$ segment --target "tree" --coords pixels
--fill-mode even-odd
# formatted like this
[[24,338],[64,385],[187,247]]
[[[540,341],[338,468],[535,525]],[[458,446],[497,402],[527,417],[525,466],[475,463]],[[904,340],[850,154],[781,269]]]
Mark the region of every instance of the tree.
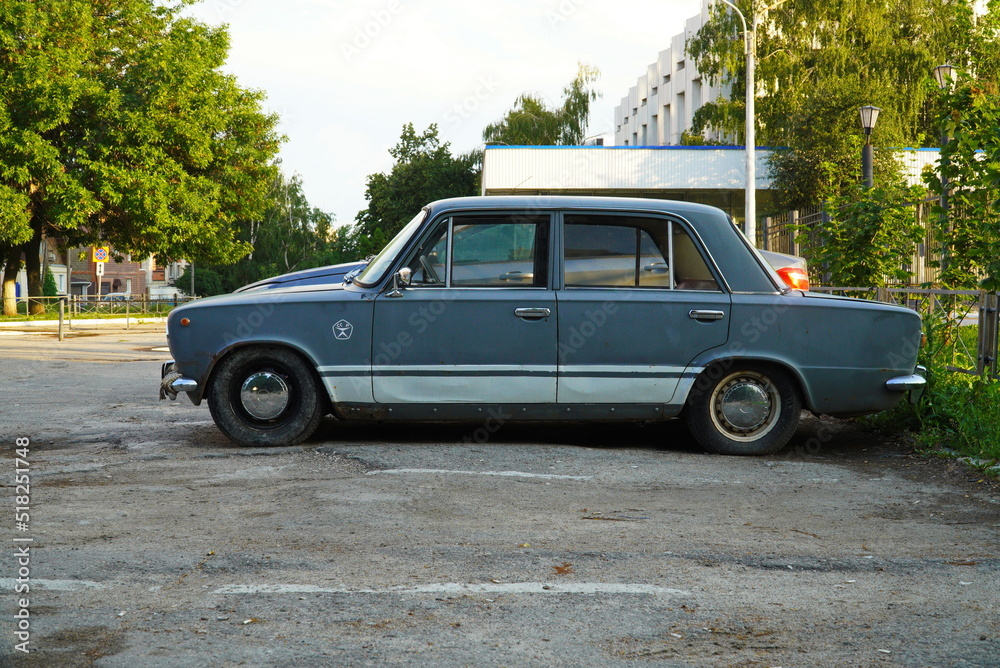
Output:
[[[335,236],[332,227],[333,216],[310,205],[304,193],[301,176],[295,175],[288,179],[278,173],[272,185],[267,212],[259,219],[242,224],[237,239],[249,245],[251,253],[232,264],[200,263],[195,270],[195,293],[201,297],[230,292],[242,286],[268,277],[330,263],[331,245]],[[186,294],[190,293],[190,276],[185,273],[174,284]]]
[[43,296],[48,297],[54,297],[58,295],[58,290],[54,275],[48,267],[46,267],[44,272],[43,287]]
[[276,117],[260,111],[261,93],[240,88],[234,77],[221,72],[229,46],[225,28],[214,28],[180,16],[180,10],[193,0],[95,0],[87,3],[76,0],[8,0],[0,6],[0,256],[5,262],[4,297],[13,291],[13,266],[24,256],[31,295],[41,294],[41,277],[37,251],[43,235],[60,237],[73,246],[107,242],[120,253],[228,262],[247,254],[249,246],[237,238],[237,222],[261,216],[276,168],[273,161],[281,138],[275,132]]
[[225,287],[225,279],[219,271],[210,267],[199,266],[194,269],[194,290],[192,294],[191,266],[188,265],[174,283],[178,290],[191,297],[199,296],[204,297],[228,293],[233,289]]
[[[880,146],[923,146],[935,143],[927,82],[933,68],[956,54],[968,38],[963,28],[973,14],[968,0],[735,0],[746,16],[757,23],[757,144],[788,147],[790,151],[777,153],[772,164],[774,181],[782,195],[782,204],[795,208],[816,204],[858,182],[860,148],[863,142],[857,108],[870,103],[883,109],[876,131]],[[696,133],[709,128],[742,141],[745,105],[745,58],[739,18],[719,2],[711,19],[687,45],[703,77],[728,85],[730,94],[705,104],[695,115]],[[878,168],[891,176],[893,165],[882,160]],[[876,153],[876,163],[887,156]]]
[[360,259],[379,250],[427,203],[439,199],[476,194],[478,177],[475,160],[473,156],[452,156],[449,142],[441,143],[436,124],[432,124],[421,135],[416,134],[412,124],[407,123],[403,128],[399,143],[389,151],[396,162],[388,174],[380,173],[368,175],[365,196],[369,203],[368,208],[359,212],[356,217],[356,224],[349,230],[340,231],[337,236],[340,255],[347,261]]
[[590,113],[590,104],[601,96],[590,87],[599,78],[599,71],[593,67],[579,64],[578,74],[574,80],[563,89],[564,98],[561,106],[551,110],[538,95],[524,93],[518,97],[513,108],[500,120],[487,126],[483,132],[483,139],[488,144],[517,145],[581,145],[585,139]]
[[332,234],[333,216],[310,205],[303,190],[301,176],[293,175],[289,180],[279,173],[273,182],[267,210],[260,220],[251,221],[243,226],[238,239],[251,246],[251,253],[231,265],[212,265],[221,277],[223,291],[228,292],[248,283],[268,277],[324,264]]
[[[1000,90],[995,82],[963,79],[954,92],[942,93],[941,121],[945,133],[950,139],[942,149],[941,174],[947,179],[948,205],[947,212],[939,205],[933,210],[939,217],[937,233],[943,254],[941,280],[947,286],[957,288],[973,288],[980,286],[989,290],[1000,290]],[[926,178],[932,190],[940,194],[947,188],[937,173],[929,173]]]
[[901,181],[868,189],[855,185],[842,196],[832,197],[830,203],[830,221],[808,232],[814,235],[805,252],[813,268],[822,266],[830,284],[840,286],[882,286],[891,281],[908,281],[913,275],[905,266],[911,263],[916,243],[924,239],[927,230],[914,216],[911,202],[919,199],[924,189],[917,186],[910,187]]
[[990,0],[984,14],[978,17],[968,17],[961,27],[967,36],[963,49],[953,62],[959,66],[956,85],[950,91],[936,91],[936,121],[947,141],[942,148],[939,173],[928,173],[925,179],[932,191],[939,195],[947,195],[947,210],[940,204],[934,208],[937,225],[936,234],[942,255],[940,281],[948,287],[1000,290],[1000,1]]

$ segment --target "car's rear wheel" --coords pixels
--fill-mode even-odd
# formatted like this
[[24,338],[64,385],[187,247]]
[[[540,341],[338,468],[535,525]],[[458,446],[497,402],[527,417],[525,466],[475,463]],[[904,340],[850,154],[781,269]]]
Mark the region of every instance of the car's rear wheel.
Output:
[[797,427],[802,404],[797,385],[785,371],[764,365],[745,364],[727,369],[719,365],[705,370],[690,394],[685,411],[688,428],[696,440],[709,452],[731,455],[762,455],[778,451],[788,442]]
[[286,446],[298,443],[312,435],[323,417],[325,402],[318,392],[318,385],[312,370],[300,356],[288,349],[277,347],[253,347],[237,350],[219,363],[208,392],[208,404],[214,420],[221,431],[232,440],[242,446]]

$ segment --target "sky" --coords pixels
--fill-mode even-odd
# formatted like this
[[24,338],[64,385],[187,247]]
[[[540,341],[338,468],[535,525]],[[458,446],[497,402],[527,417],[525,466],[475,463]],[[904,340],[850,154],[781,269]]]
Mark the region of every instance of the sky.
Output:
[[367,174],[389,171],[394,161],[387,151],[397,143],[405,123],[412,123],[419,134],[433,122],[456,155],[482,146],[482,128],[503,116],[522,92],[537,93],[554,106],[562,102],[562,89],[574,79],[580,62],[597,67],[602,75],[594,87],[604,96],[592,105],[589,135],[613,134],[613,109],[684,25],[686,19],[700,12],[701,0],[491,0],[487,2],[444,0],[203,0],[187,12],[205,23],[229,25],[232,46],[226,68],[244,86],[266,92],[265,109],[281,116],[279,130],[288,137],[280,153],[284,173],[301,175],[309,204],[335,215],[336,224],[352,223],[357,212],[366,208],[365,185]]

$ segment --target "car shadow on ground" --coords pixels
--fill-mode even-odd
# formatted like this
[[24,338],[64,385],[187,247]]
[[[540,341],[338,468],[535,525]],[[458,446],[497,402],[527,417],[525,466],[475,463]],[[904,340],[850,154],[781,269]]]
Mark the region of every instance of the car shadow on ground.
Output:
[[[707,454],[689,433],[686,423],[681,418],[652,423],[506,423],[488,431],[481,422],[455,423],[344,423],[329,416],[303,445],[391,445],[398,447],[438,444],[457,445],[510,445],[541,444],[613,449],[625,448],[697,454]],[[821,459],[832,456],[843,458],[862,455],[881,444],[878,437],[868,431],[857,420],[840,420],[826,416],[819,417],[803,412],[799,428],[784,449],[767,457],[778,459]]]

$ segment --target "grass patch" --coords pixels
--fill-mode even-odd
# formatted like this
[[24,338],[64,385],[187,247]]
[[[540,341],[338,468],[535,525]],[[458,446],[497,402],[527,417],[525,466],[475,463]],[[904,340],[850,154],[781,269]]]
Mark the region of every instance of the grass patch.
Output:
[[868,425],[879,431],[911,431],[919,448],[936,453],[944,451],[986,462],[1000,463],[1000,380],[953,371],[948,368],[975,369],[979,329],[975,326],[956,326],[929,318],[924,323],[929,344],[921,351],[921,363],[928,368],[928,385],[919,402],[912,404],[904,400],[896,408],[866,419]]

